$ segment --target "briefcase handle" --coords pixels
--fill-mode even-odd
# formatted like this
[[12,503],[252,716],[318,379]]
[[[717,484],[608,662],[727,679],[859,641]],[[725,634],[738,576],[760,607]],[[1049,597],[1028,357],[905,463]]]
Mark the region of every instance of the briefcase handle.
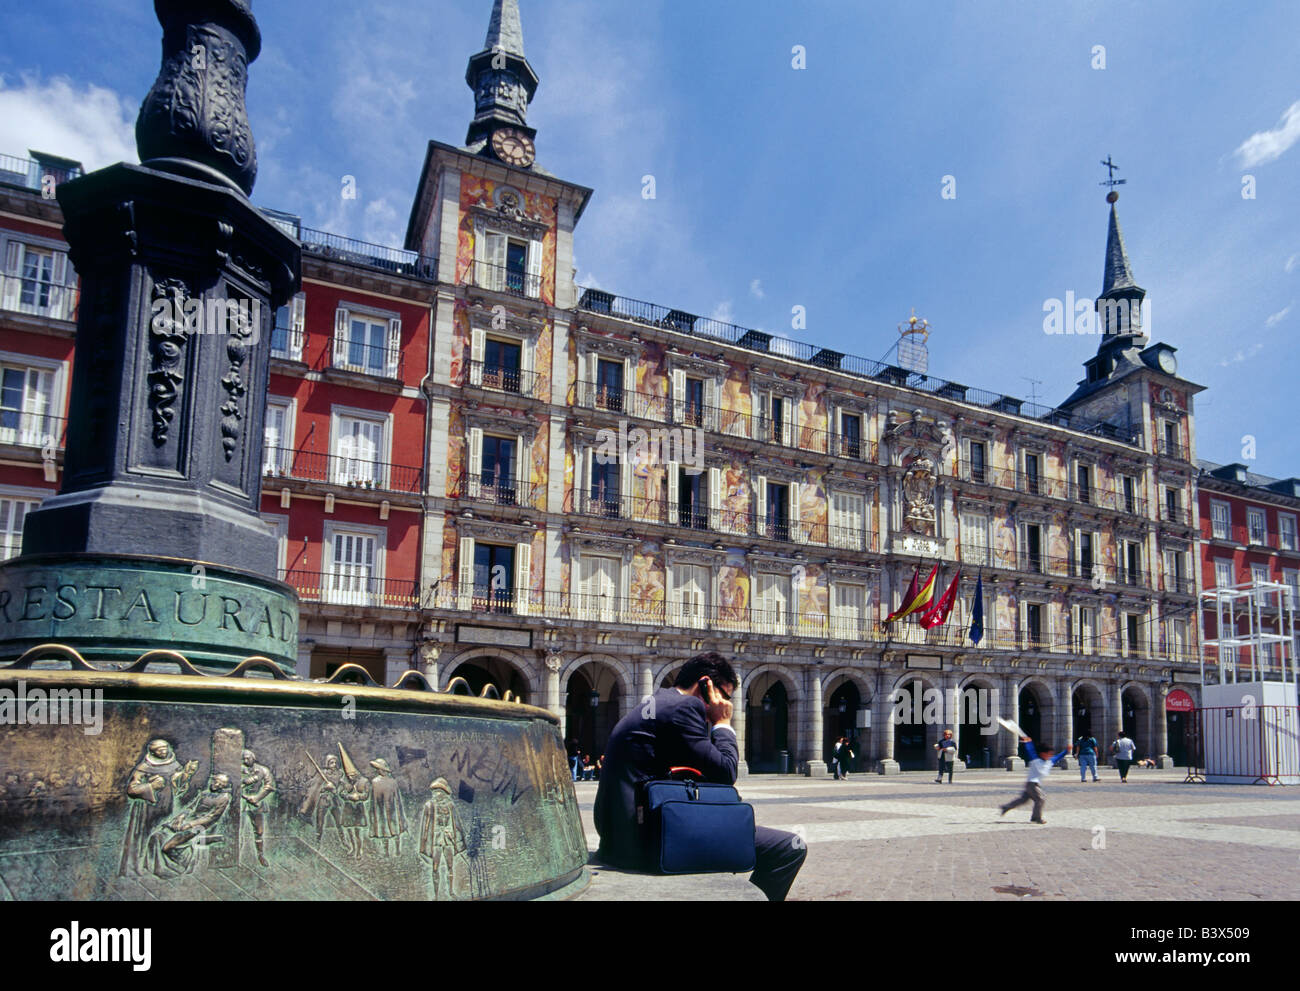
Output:
[[686,766],[669,767],[669,780],[692,780],[684,776],[687,774],[694,775],[695,779],[701,782],[705,780],[704,775],[698,770],[694,768]]

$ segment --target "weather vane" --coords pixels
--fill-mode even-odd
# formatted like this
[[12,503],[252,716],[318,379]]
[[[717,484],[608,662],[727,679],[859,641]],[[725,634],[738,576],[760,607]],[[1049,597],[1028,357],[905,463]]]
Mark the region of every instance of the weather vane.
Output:
[[1120,168],[1112,161],[1112,157],[1108,154],[1108,158],[1100,163],[1108,170],[1108,179],[1098,184],[1110,187],[1110,192],[1107,197],[1109,202],[1115,202],[1110,196],[1119,197],[1113,188],[1119,185],[1126,184],[1127,180],[1114,178],[1114,172]]

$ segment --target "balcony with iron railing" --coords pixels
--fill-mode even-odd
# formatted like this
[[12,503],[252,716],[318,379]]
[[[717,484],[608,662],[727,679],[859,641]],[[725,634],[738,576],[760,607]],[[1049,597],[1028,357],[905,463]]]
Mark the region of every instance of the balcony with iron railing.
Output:
[[68,323],[76,323],[79,301],[79,287],[75,284],[60,285],[51,281],[12,275],[0,275],[0,310]]
[[1191,525],[1191,513],[1190,508],[1181,504],[1170,504],[1166,501],[1160,501],[1159,506],[1158,518],[1161,523],[1168,523],[1186,527]]
[[67,420],[61,417],[0,407],[0,445],[9,445],[17,447],[60,450],[65,447]]
[[465,273],[472,278],[472,284],[477,287],[521,298],[541,299],[542,279],[539,272],[530,273],[523,269],[501,266],[475,260]]
[[423,490],[423,471],[419,467],[378,462],[363,458],[335,456],[315,451],[269,447],[264,450],[264,477],[269,480],[277,478],[324,483],[362,491],[380,491],[417,494]]
[[332,370],[400,382],[404,372],[404,357],[400,349],[384,345],[365,344],[351,338],[342,338],[331,336],[329,345],[316,360],[315,369],[319,371]]
[[1195,596],[1195,579],[1179,575],[1162,575],[1162,588],[1165,593],[1189,596]]
[[438,258],[406,250],[388,247],[324,231],[298,226],[292,232],[300,239],[304,254],[323,259],[343,262],[389,273],[393,275],[429,282],[437,281]]
[[48,188],[52,191],[59,184],[80,177],[83,173],[81,168],[75,163],[58,163],[0,154],[0,184],[42,193]]
[[668,397],[587,382],[577,382],[569,389],[570,406],[618,416],[627,416],[690,428],[698,428],[729,437],[760,442],[805,453],[823,454],[858,461],[875,462],[878,450],[876,442],[807,426],[795,427],[769,417],[690,402],[677,402]]
[[1241,547],[1275,550],[1291,555],[1300,554],[1300,549],[1295,532],[1285,534],[1269,530],[1264,527],[1245,524],[1225,524],[1219,523],[1208,517],[1202,516],[1200,526],[1201,535],[1204,540],[1223,543],[1228,543]]
[[1146,571],[1108,566],[1094,556],[1091,560],[1085,556],[1059,556],[1020,550],[1003,550],[977,545],[959,547],[958,560],[965,565],[992,568],[1044,576],[1075,579],[1103,587],[1114,584],[1139,589],[1149,588],[1149,575]]
[[421,606],[418,582],[411,579],[387,579],[376,577],[366,569],[341,567],[331,572],[318,572],[296,569],[278,572],[280,580],[294,588],[302,602],[366,608],[413,610]]
[[545,380],[543,375],[539,372],[486,363],[482,361],[470,361],[466,366],[463,386],[535,399],[544,399],[542,387]]
[[757,599],[748,606],[707,602],[676,602],[641,596],[624,597],[610,594],[508,588],[493,590],[484,585],[442,586],[425,601],[425,608],[457,613],[497,614],[514,617],[530,617],[557,622],[708,631],[726,634],[803,638],[831,642],[914,645],[985,651],[1050,653],[1088,657],[1101,656],[1148,661],[1195,662],[1195,653],[1185,646],[1161,649],[1141,638],[1130,645],[1123,634],[1112,631],[1085,637],[1081,634],[1051,635],[1046,631],[986,629],[978,645],[970,641],[968,620],[955,621],[927,630],[907,620],[883,628],[873,616],[853,611],[826,613],[800,610],[783,601]]
[[543,486],[534,483],[501,476],[493,472],[471,473],[463,469],[452,483],[450,497],[505,507],[540,508],[535,505],[544,490]]
[[724,509],[707,509],[682,501],[674,504],[664,499],[569,491],[565,501],[566,512],[603,519],[643,523],[736,536],[754,537],[782,542],[875,552],[878,548],[876,532],[864,528],[838,523],[812,522]]
[[860,357],[854,356],[656,304],[620,296],[604,290],[580,287],[579,309],[592,314],[689,335],[704,341],[716,342],[869,380],[898,386],[1041,423],[1058,426],[1137,447],[1143,442],[1140,427],[1094,420],[1066,410],[1045,407],[1001,394],[985,391]]
[[1189,451],[1187,446],[1178,441],[1171,440],[1163,437],[1157,437],[1156,452],[1160,457],[1183,461],[1189,460]]

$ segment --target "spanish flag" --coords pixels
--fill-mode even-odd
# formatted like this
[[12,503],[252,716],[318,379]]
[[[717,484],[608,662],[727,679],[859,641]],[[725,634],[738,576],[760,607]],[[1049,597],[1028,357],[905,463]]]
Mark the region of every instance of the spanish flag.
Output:
[[934,600],[929,608],[919,619],[919,623],[923,628],[928,629],[941,625],[946,622],[954,606],[959,582],[961,575],[961,571],[959,568],[949,586],[942,596]]
[[889,623],[907,616],[927,606],[932,600],[939,565],[936,563],[924,583],[918,587],[919,571],[918,567],[900,605],[899,609],[890,614],[883,622]]

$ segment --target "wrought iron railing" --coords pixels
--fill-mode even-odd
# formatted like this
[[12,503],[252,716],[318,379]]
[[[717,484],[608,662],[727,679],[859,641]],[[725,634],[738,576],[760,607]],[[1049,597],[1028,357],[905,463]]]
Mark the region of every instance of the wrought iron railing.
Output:
[[300,599],[306,602],[370,608],[399,609],[416,609],[421,605],[417,581],[409,579],[387,579],[377,577],[363,569],[341,567],[331,572],[318,572],[296,569],[280,572],[279,579],[297,590]]
[[34,413],[0,407],[0,444],[5,444],[24,447],[61,449],[65,446],[67,422],[65,418],[42,413]]
[[36,191],[42,191],[48,183],[52,189],[61,183],[79,177],[83,174],[81,168],[74,166],[58,166],[51,163],[43,163],[36,160],[0,154],[0,183]]
[[503,477],[491,472],[473,474],[464,469],[456,476],[451,489],[452,497],[501,506],[534,507],[539,494],[544,491],[543,487],[534,483]]
[[474,262],[470,270],[473,274],[473,284],[481,288],[525,298],[537,299],[541,297],[542,280],[540,274],[495,265],[484,262]]
[[297,233],[305,253],[318,257],[341,261],[387,272],[395,275],[432,282],[437,280],[438,258],[410,251],[388,247],[306,227],[297,227]]
[[515,394],[529,398],[543,398],[540,390],[545,377],[539,372],[490,364],[480,361],[471,361],[466,365],[464,386],[499,392]]
[[850,355],[652,303],[620,296],[600,289],[579,287],[581,294],[578,305],[581,310],[722,343],[842,372],[859,377],[901,386],[1003,413],[1063,427],[1132,445],[1140,445],[1142,440],[1140,427],[1097,421],[1062,409],[1045,407],[1008,396],[969,387],[868,359]]
[[309,450],[296,450],[277,447],[264,448],[264,477],[268,479],[283,478],[305,481],[317,481],[365,491],[376,490],[403,493],[420,493],[423,487],[423,471],[419,467],[378,462],[363,458],[337,456]]
[[0,308],[12,312],[67,322],[76,322],[79,302],[79,288],[75,285],[60,285],[48,280],[26,278],[19,275],[0,275]]
[[404,369],[404,356],[400,349],[382,345],[363,344],[350,338],[339,338],[332,336],[328,347],[319,358],[316,366],[318,370],[329,368],[359,374],[401,381]]

